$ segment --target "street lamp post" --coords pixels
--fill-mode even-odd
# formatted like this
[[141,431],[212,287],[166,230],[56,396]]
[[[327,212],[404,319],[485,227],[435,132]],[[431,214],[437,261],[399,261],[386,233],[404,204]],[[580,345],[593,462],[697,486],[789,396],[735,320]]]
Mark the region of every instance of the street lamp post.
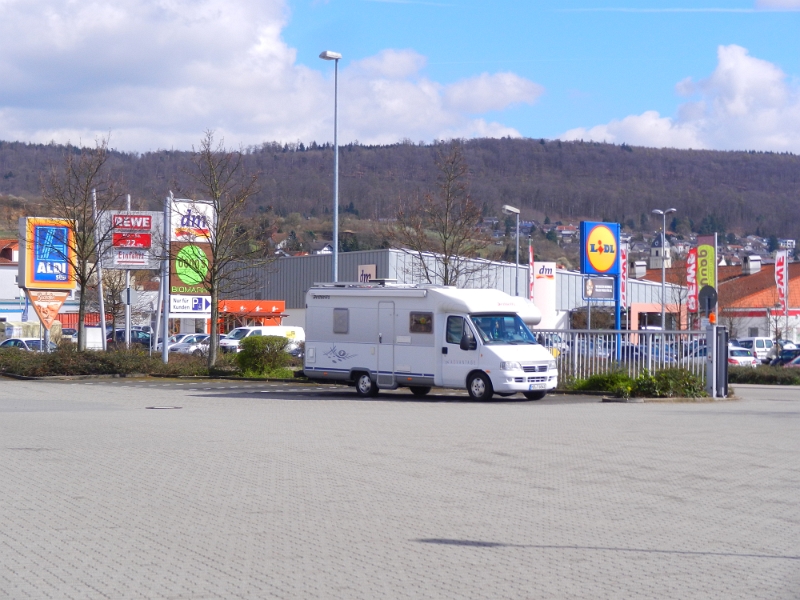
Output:
[[516,249],[516,263],[515,296],[519,296],[519,233],[520,235],[519,226],[520,221],[519,219],[520,211],[519,209],[509,205],[502,205],[502,212],[505,214],[514,214],[516,217],[516,237],[515,241]]
[[661,247],[662,254],[661,269],[662,273],[661,282],[661,324],[662,332],[666,330],[665,317],[665,249],[666,251],[665,242],[666,215],[677,212],[675,208],[668,208],[670,209],[662,210],[656,209],[652,210],[652,214],[658,215],[662,216]]
[[338,86],[338,61],[343,57],[340,53],[329,51],[324,51],[318,56],[324,60],[333,60],[335,64],[334,89],[334,189],[333,193],[334,197],[333,216],[333,260],[332,275],[334,283],[338,282],[338,173]]

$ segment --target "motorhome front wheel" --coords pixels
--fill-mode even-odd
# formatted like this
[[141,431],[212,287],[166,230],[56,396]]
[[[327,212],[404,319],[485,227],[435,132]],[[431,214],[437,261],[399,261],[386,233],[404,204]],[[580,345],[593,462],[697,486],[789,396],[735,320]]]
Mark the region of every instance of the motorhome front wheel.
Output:
[[491,399],[493,393],[493,389],[491,381],[487,375],[483,373],[477,373],[470,376],[467,387],[470,397],[476,400],[484,401]]

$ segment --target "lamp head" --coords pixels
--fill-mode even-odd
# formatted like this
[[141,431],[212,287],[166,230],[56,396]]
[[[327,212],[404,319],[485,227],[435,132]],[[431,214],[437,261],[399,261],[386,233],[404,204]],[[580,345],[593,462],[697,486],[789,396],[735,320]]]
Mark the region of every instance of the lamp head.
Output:
[[662,210],[656,209],[655,209],[651,211],[651,213],[659,216],[663,216],[665,214]]
[[669,214],[677,212],[677,209],[675,208],[670,208],[665,211],[666,214]]
[[520,214],[520,210],[518,208],[508,205],[503,205],[501,209],[504,214],[516,214],[516,215]]
[[337,60],[342,58],[341,53],[334,52],[327,50],[320,53],[319,58],[326,60]]

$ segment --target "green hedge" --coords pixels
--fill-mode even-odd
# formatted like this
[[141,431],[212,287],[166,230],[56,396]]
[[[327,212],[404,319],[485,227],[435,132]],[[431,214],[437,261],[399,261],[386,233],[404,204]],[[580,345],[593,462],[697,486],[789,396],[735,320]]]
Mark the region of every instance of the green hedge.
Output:
[[251,377],[269,376],[286,377],[288,370],[284,368],[291,362],[291,356],[285,351],[290,341],[284,336],[250,336],[241,340],[241,350],[237,356],[238,365],[243,375]]
[[758,366],[757,368],[743,367],[731,367],[729,370],[729,383],[775,385],[800,385],[800,369],[796,368],[790,368],[766,366]]
[[161,360],[160,354],[151,356],[144,350],[136,349],[101,352],[96,351],[78,352],[74,345],[65,345],[50,353],[29,352],[13,348],[0,350],[0,373],[34,377],[68,375],[114,375],[149,374],[173,376],[186,376],[209,375],[205,358],[186,355],[170,355],[169,363],[165,365]]
[[686,369],[670,368],[650,373],[645,371],[636,378],[632,378],[626,373],[622,371],[611,371],[606,373],[594,375],[586,379],[576,381],[572,389],[580,391],[588,391],[607,392],[620,397],[642,397],[661,398],[684,397],[706,397],[703,380]]

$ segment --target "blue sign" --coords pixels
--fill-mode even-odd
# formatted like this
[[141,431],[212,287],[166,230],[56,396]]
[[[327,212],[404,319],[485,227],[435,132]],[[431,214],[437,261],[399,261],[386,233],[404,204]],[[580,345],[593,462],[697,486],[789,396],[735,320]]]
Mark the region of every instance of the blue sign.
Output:
[[201,296],[197,296],[192,298],[192,311],[201,312],[209,312],[211,304],[210,300],[206,297]]
[[33,266],[34,278],[36,282],[56,282],[60,283],[67,282],[69,277],[68,250],[68,242],[69,228],[65,226],[34,226],[34,246]]
[[580,223],[581,247],[580,260],[582,273],[596,275],[620,275],[620,225],[617,223],[585,222]]

